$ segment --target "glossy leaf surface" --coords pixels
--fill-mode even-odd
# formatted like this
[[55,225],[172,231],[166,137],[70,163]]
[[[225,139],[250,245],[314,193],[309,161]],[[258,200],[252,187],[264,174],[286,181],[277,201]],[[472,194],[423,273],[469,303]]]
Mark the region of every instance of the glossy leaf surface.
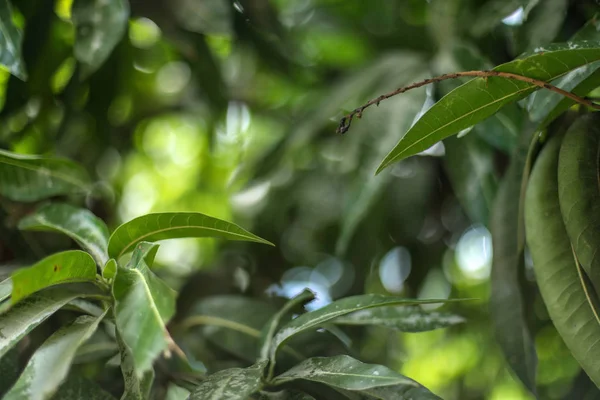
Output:
[[34,212],[20,220],[18,227],[23,230],[42,231],[53,231],[60,232],[70,237],[74,240],[85,250],[89,252],[97,263],[102,266],[108,261],[107,251],[109,232],[105,223],[88,210],[71,206],[63,203],[53,203],[41,207]]
[[134,246],[142,241],[151,242],[167,239],[193,237],[213,237],[234,240],[243,240],[267,244],[272,244],[234,224],[199,213],[155,213],[145,215],[134,219],[120,226],[114,231],[109,240],[108,250],[109,256],[117,259],[124,254],[133,250]]
[[222,399],[235,400],[247,400],[249,396],[260,390],[262,383],[262,377],[264,369],[267,364],[265,360],[245,369],[239,368],[235,368],[223,370],[208,376],[200,385],[198,385],[190,395],[188,400],[218,400]]
[[96,265],[94,261],[88,253],[77,250],[71,250],[50,255],[32,266],[15,271],[11,277],[13,285],[11,300],[15,303],[31,294],[50,286],[63,283],[82,282],[93,282],[96,277]]
[[23,80],[27,79],[27,75],[21,54],[22,37],[22,33],[15,25],[12,18],[12,9],[9,0],[0,0],[0,64],[4,65],[12,74]]

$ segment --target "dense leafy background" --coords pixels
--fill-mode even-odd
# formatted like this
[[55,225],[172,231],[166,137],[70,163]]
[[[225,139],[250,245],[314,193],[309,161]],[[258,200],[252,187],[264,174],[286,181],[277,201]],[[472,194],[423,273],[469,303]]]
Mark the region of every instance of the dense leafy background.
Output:
[[[333,134],[340,116],[374,96],[430,76],[460,70],[486,68],[511,61],[523,52],[574,38],[598,41],[597,2],[557,0],[529,1],[424,0],[347,2],[335,0],[212,0],[12,1],[0,0],[0,47],[16,50],[0,53],[0,104],[0,147],[13,152],[62,157],[83,164],[85,171],[65,160],[51,161],[44,157],[13,157],[0,153],[3,175],[0,179],[0,274],[7,276],[20,266],[32,265],[55,252],[84,248],[99,249],[94,237],[107,237],[106,228],[84,212],[89,229],[67,238],[48,231],[62,230],[39,216],[62,212],[34,202],[46,197],[88,208],[113,230],[122,223],[151,212],[198,212],[237,223],[277,246],[196,238],[162,242],[153,264],[141,255],[132,255],[130,274],[115,277],[115,292],[124,317],[137,305],[187,317],[181,325],[190,330],[171,334],[189,355],[192,371],[250,367],[263,329],[284,301],[268,296],[293,297],[309,286],[318,296],[307,308],[319,308],[340,297],[365,293],[396,295],[411,298],[478,298],[446,307],[466,319],[467,323],[425,333],[403,333],[389,327],[410,327],[400,320],[388,327],[350,328],[353,351],[363,362],[385,364],[399,384],[403,382],[393,371],[401,372],[446,399],[532,399],[521,380],[531,387],[528,368],[513,376],[494,336],[513,331],[511,325],[493,328],[490,315],[490,278],[494,200],[498,190],[520,192],[508,157],[524,152],[519,138],[532,132],[527,119],[548,123],[571,103],[539,91],[473,127],[466,123],[459,138],[449,138],[420,156],[404,159],[373,177],[378,165],[422,113],[457,84],[447,83],[406,93],[369,110],[344,138]],[[527,304],[527,313],[506,316],[506,323],[529,329],[531,337],[515,345],[514,357],[527,357],[533,346],[537,351],[537,393],[544,399],[580,399],[598,394],[556,333],[534,284],[530,261],[519,278],[524,297],[513,304]],[[56,357],[62,331],[83,343],[103,315],[75,320],[76,310],[53,312],[78,296],[53,289],[16,304],[8,313],[14,319],[20,309],[32,316],[23,330],[10,330],[0,341],[0,351],[35,328],[18,353],[8,352],[5,358],[29,373],[35,368],[26,362],[37,347]],[[105,391],[89,383],[93,380],[115,395],[124,391],[120,368],[110,361],[117,353],[113,329],[97,331],[70,359],[85,367],[60,390],[107,399]],[[291,367],[296,348],[308,351],[316,342],[337,350],[336,326],[354,325],[361,314],[350,315],[316,339],[300,335],[281,348],[283,364]],[[148,355],[123,353],[121,364],[130,370],[124,389],[134,398],[146,392]],[[565,88],[584,95],[599,85],[598,63],[590,59],[584,68],[562,77]],[[142,275],[162,278],[180,293],[178,299],[163,286],[161,303],[129,290]],[[171,399],[187,398],[187,391],[166,381],[155,381],[156,395]],[[114,279],[114,267],[101,250],[86,262],[102,265],[104,277]],[[78,179],[67,180],[45,173],[49,161]],[[10,182],[47,186],[43,191],[15,190]],[[116,338],[120,349],[130,345],[135,333]],[[162,360],[156,371],[167,372],[176,359]],[[165,337],[157,337],[154,353],[168,347]],[[143,322],[165,329],[161,317]],[[450,325],[442,312],[436,317],[440,327]],[[501,244],[512,253],[523,242]],[[504,212],[509,217],[518,211],[510,203]],[[27,165],[27,173],[13,171],[16,164]],[[0,300],[11,290],[0,283]],[[507,274],[506,285],[516,284],[516,276]],[[123,249],[116,237],[114,256]],[[26,381],[12,389],[27,391]],[[503,84],[490,80],[491,91]],[[361,318],[384,318],[375,312]]]

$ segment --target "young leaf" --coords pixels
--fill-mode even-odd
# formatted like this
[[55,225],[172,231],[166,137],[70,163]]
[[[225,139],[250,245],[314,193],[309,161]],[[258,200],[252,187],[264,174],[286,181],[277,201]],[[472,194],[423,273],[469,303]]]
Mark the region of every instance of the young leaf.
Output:
[[536,277],[542,297],[555,327],[574,357],[596,385],[600,385],[600,350],[597,345],[600,340],[600,323],[576,263],[560,211],[557,176],[559,151],[562,136],[554,136],[545,146],[539,156],[533,169],[526,193],[525,206],[525,221],[527,240],[533,261]]
[[446,327],[466,322],[464,318],[453,314],[442,312],[428,312],[419,307],[389,306],[362,310],[335,319],[331,322],[338,325],[382,326],[403,332],[422,332]]
[[175,300],[176,292],[170,288],[150,270],[146,262],[147,257],[151,258],[158,245],[145,242],[137,244],[130,262],[125,268],[118,268],[113,285],[113,296],[115,300],[114,310],[116,325],[124,343],[131,351],[135,367],[139,378],[151,368],[153,362],[168,345],[170,338],[165,326],[175,312]]
[[14,75],[23,80],[27,79],[27,73],[26,73],[21,54],[22,34],[18,28],[14,24],[12,16],[12,9],[9,0],[0,0],[0,64],[4,65]]
[[72,250],[53,254],[43,259],[32,266],[15,271],[11,276],[13,287],[11,299],[15,303],[31,294],[50,286],[63,283],[82,282],[93,282],[96,277],[96,265],[94,261],[88,253],[78,250]]
[[560,207],[567,232],[577,258],[595,288],[596,293],[600,293],[600,258],[598,254],[600,243],[600,189],[598,185],[600,181],[600,161],[598,157],[600,146],[600,117],[595,113],[580,117],[568,130],[561,146],[558,169],[558,182]]
[[67,204],[55,203],[42,206],[33,213],[20,220],[18,226],[21,230],[44,231],[55,231],[60,232],[70,237],[78,243],[84,250],[88,251],[99,265],[102,266],[108,261],[107,251],[109,232],[105,223],[88,210],[71,206]]
[[94,333],[105,314],[98,317],[82,316],[78,318],[70,325],[62,328],[51,336],[32,356],[18,380],[9,392],[3,398],[7,400],[34,399],[46,399],[53,395],[67,377],[71,363],[79,347]]
[[61,384],[53,399],[59,400],[116,400],[113,396],[104,390],[94,382],[85,378],[79,374],[75,373],[71,373],[65,382]]
[[108,279],[113,279],[116,273],[117,269],[117,263],[115,259],[111,258],[106,263],[102,271],[103,278]]
[[117,259],[126,253],[133,250],[134,246],[142,241],[151,242],[167,239],[193,237],[214,237],[235,240],[243,240],[273,245],[271,243],[255,235],[232,223],[215,218],[199,213],[152,213],[134,219],[120,226],[114,231],[109,240],[108,250],[109,256]]
[[299,316],[282,327],[273,339],[269,354],[271,365],[275,364],[275,356],[278,348],[293,336],[300,333],[320,326],[336,318],[358,311],[378,307],[396,305],[411,305],[441,303],[452,301],[453,300],[441,300],[427,299],[421,300],[409,299],[372,294],[367,294],[348,297],[336,301],[322,308]]
[[89,184],[89,177],[82,167],[68,160],[38,156],[23,155],[0,150],[0,195],[15,201],[28,202],[33,202],[57,195],[86,192]]
[[86,77],[98,69],[105,61],[122,38],[127,29],[129,14],[129,4],[127,0],[75,0],[72,7],[72,19],[76,32],[74,51],[75,58],[83,65],[82,76]]
[[[472,79],[446,95],[425,113],[404,136],[386,157],[378,168],[378,173],[393,163],[425,150],[441,140],[473,125],[492,115],[505,105],[523,98],[540,88],[534,84],[498,77]],[[532,54],[495,67],[493,71],[512,73],[548,82],[558,78],[577,68],[600,60],[600,46],[597,41],[582,41],[551,45]]]
[[309,290],[305,289],[304,291],[290,300],[274,315],[271,318],[262,330],[259,349],[259,359],[268,359],[270,347],[275,333],[280,324],[281,319],[295,308],[300,306],[314,299],[315,295]]
[[504,177],[494,204],[490,227],[493,239],[493,257],[491,277],[491,313],[497,340],[509,365],[530,392],[536,394],[536,380],[537,358],[535,346],[525,318],[525,304],[522,288],[519,282],[519,273],[524,267],[524,252],[523,217],[521,201],[529,172],[526,162],[531,134],[523,134],[518,147],[514,153],[509,167]]
[[78,297],[79,294],[63,289],[55,288],[44,291],[41,293],[35,294],[18,303],[0,316],[0,358],[13,346],[28,333],[51,315],[70,301]]
[[277,385],[288,383],[297,380],[305,380],[322,383],[346,391],[355,392],[381,399],[391,399],[407,398],[439,400],[440,399],[418,383],[382,365],[366,364],[346,355],[340,355],[333,357],[315,357],[306,360],[273,379],[272,384]]
[[197,386],[191,394],[188,400],[207,400],[211,399],[246,400],[253,394],[259,391],[262,386],[262,378],[264,369],[267,364],[267,360],[263,360],[247,368],[235,368],[223,370],[209,376]]

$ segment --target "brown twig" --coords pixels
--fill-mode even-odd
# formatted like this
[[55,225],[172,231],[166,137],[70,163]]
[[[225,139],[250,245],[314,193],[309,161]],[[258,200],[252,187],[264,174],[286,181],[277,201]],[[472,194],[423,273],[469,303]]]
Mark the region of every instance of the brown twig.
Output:
[[378,106],[380,102],[387,99],[410,90],[434,83],[450,79],[454,79],[464,77],[480,77],[486,79],[490,77],[500,77],[524,82],[552,91],[568,98],[578,103],[600,111],[600,105],[594,103],[590,100],[576,95],[552,85],[544,81],[511,73],[491,70],[489,71],[468,71],[446,74],[436,77],[423,80],[404,87],[399,88],[391,92],[378,97],[357,108],[341,119],[336,132],[343,134],[349,130],[354,117],[361,118],[364,110],[374,104]]

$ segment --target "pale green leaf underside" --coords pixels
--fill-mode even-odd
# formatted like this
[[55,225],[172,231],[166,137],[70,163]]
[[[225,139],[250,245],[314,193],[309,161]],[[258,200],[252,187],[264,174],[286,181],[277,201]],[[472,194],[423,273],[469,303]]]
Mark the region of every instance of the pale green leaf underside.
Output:
[[213,237],[234,240],[243,240],[273,245],[271,243],[243,229],[235,224],[199,213],[182,213],[152,213],[134,219],[120,226],[114,231],[109,240],[108,250],[109,256],[117,259],[124,254],[132,250],[135,245],[142,241],[151,242],[168,239],[192,237]]
[[[420,153],[439,141],[462,130],[472,126],[495,113],[505,105],[523,98],[540,88],[532,84],[498,77],[472,79],[449,93],[441,99],[422,116],[386,157],[378,168],[378,173],[391,164],[413,155]],[[553,45],[539,49],[531,55],[497,66],[493,71],[508,72],[548,82],[552,81],[577,68],[600,60],[600,44],[596,41],[582,41]]]

